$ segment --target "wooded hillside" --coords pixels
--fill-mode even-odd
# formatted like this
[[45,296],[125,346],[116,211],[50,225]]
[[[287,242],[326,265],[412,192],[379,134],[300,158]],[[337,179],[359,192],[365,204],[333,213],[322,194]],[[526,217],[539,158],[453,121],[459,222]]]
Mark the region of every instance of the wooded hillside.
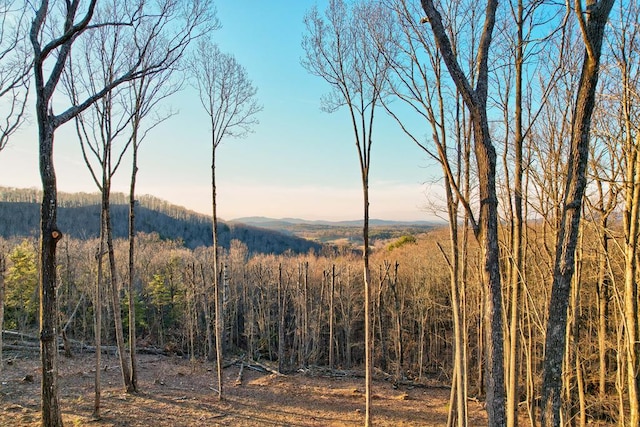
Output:
[[[136,215],[138,232],[157,233],[161,239],[182,241],[187,248],[194,249],[199,246],[211,246],[212,226],[210,217],[183,208],[151,196],[140,196],[138,200]],[[228,249],[232,240],[236,239],[246,244],[250,253],[271,253],[280,254],[286,251],[297,253],[304,253],[310,250],[321,251],[322,244],[292,235],[288,235],[275,231],[238,223],[221,223],[219,229],[220,245]],[[39,231],[41,192],[34,189],[17,189],[0,187],[0,236],[5,238],[37,236]],[[61,229],[71,237],[78,239],[91,239],[99,237],[100,223],[100,195],[84,193],[59,193],[60,201],[58,222]],[[114,238],[126,238],[128,231],[128,203],[127,196],[120,193],[112,194],[112,216]]]

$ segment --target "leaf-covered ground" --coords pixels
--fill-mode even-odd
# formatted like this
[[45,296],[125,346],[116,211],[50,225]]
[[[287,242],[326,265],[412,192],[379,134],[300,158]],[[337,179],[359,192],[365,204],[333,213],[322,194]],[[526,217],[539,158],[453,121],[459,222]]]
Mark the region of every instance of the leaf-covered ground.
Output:
[[[139,355],[139,384],[141,391],[136,394],[123,394],[118,359],[113,356],[103,356],[102,364],[101,420],[91,419],[94,402],[94,355],[87,354],[68,359],[60,356],[59,383],[64,422],[66,426],[252,426],[362,426],[364,418],[364,379],[351,376],[327,375],[326,371],[310,371],[281,376],[244,367],[241,379],[238,383],[239,363],[233,364],[224,370],[226,399],[219,401],[213,390],[214,372],[210,364],[163,356]],[[446,426],[449,391],[446,387],[421,387],[402,385],[394,389],[392,382],[375,379],[373,386],[373,418],[375,426]],[[37,357],[24,358],[11,358],[0,373],[0,426],[39,426],[40,408],[40,382],[39,361]],[[479,402],[469,402],[470,426],[479,427],[487,425],[486,416]]]

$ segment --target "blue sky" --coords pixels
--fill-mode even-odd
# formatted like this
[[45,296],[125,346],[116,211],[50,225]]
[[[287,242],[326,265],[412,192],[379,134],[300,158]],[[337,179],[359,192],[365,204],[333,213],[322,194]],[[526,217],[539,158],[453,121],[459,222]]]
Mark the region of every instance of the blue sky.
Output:
[[[223,51],[233,54],[246,69],[258,90],[258,97],[264,108],[254,132],[245,139],[227,139],[217,150],[218,211],[221,218],[228,220],[245,216],[294,217],[309,219],[344,220],[362,218],[362,192],[357,151],[346,109],[329,114],[320,110],[320,97],[328,91],[328,85],[320,78],[310,75],[300,64],[304,13],[316,2],[304,0],[277,0],[270,2],[259,0],[221,0],[216,3],[222,28],[213,35]],[[210,142],[207,118],[193,89],[188,88],[167,101],[179,113],[155,129],[142,145],[137,193],[149,194],[203,213],[211,212]],[[426,207],[432,202],[438,202],[433,178],[439,176],[438,169],[400,130],[380,109],[374,135],[370,178],[371,218],[402,220],[433,219],[433,213]],[[32,120],[0,154],[0,185],[15,187],[39,187],[36,128]],[[59,192],[97,191],[82,160],[77,140],[70,125],[57,132],[54,153]],[[115,177],[113,191],[127,192],[130,171],[126,165]]]

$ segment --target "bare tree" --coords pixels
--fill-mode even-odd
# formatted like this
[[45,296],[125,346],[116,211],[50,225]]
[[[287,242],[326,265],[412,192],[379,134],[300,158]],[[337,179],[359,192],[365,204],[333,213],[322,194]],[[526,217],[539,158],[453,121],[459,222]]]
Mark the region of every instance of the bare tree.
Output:
[[[126,356],[122,323],[119,282],[115,260],[110,201],[112,180],[118,169],[130,144],[130,140],[126,139],[128,127],[132,119],[132,115],[119,113],[123,108],[122,103],[121,90],[112,90],[84,112],[75,116],[76,132],[79,140],[84,160],[101,195],[100,246],[98,257],[98,277],[104,277],[102,270],[102,256],[108,254],[108,290],[107,294],[110,298],[114,317],[114,327],[124,386],[128,393],[136,390],[131,381],[130,369]],[[78,103],[78,93],[109,85],[118,69],[128,65],[129,55],[122,55],[123,45],[119,42],[125,35],[127,26],[115,26],[103,26],[94,30],[82,41],[75,46],[75,51],[82,53],[76,58],[72,58],[64,72],[63,83],[67,88],[72,102]],[[117,16],[115,1],[97,8],[96,17],[103,20],[111,16]],[[99,285],[96,291],[96,313],[100,312],[102,290]],[[100,326],[96,324],[96,346],[99,350],[100,335],[99,330]],[[82,72],[81,66],[74,66],[79,60],[86,64],[86,73]],[[99,405],[96,405],[94,416],[99,419]],[[96,381],[96,397],[100,393],[99,381]],[[99,361],[100,351],[96,351],[96,360]],[[95,374],[99,375],[99,362]]]
[[[587,197],[588,206],[594,211],[600,226],[598,231],[602,249],[599,253],[598,278],[598,299],[600,307],[599,332],[598,336],[600,359],[599,386],[600,398],[604,400],[606,393],[607,342],[609,302],[614,291],[615,278],[606,266],[614,259],[609,248],[609,240],[615,243],[613,229],[608,223],[609,215],[618,213],[617,208],[621,206],[623,238],[620,243],[625,268],[620,274],[624,297],[621,309],[624,337],[622,362],[625,366],[623,374],[626,378],[625,408],[621,413],[620,423],[632,425],[639,423],[640,402],[638,376],[640,365],[637,270],[638,256],[638,241],[640,226],[640,134],[638,124],[640,113],[638,106],[640,83],[639,60],[636,54],[638,48],[640,8],[636,3],[627,5],[618,5],[614,25],[608,38],[608,46],[603,48],[603,81],[597,95],[598,102],[592,125],[592,152],[590,156],[590,171],[594,176],[597,198],[593,204]],[[625,419],[627,409],[630,418]]]
[[628,10],[620,6],[621,24],[616,33],[617,45],[614,54],[617,58],[618,71],[622,79],[621,113],[624,136],[622,141],[625,177],[623,186],[624,204],[623,212],[624,242],[624,256],[625,266],[624,277],[625,343],[626,351],[627,391],[629,403],[629,425],[640,425],[640,380],[638,376],[640,371],[640,329],[638,313],[638,252],[640,233],[640,135],[638,103],[640,99],[640,76],[638,72],[638,59],[636,54],[638,46],[638,19],[640,15],[640,9],[637,4],[630,5]]
[[138,169],[138,155],[141,144],[151,130],[172,116],[175,112],[171,111],[158,112],[160,102],[181,89],[181,84],[177,83],[171,79],[174,70],[169,67],[162,72],[144,77],[131,82],[127,99],[127,108],[131,113],[131,131],[130,135],[132,158],[129,199],[129,214],[128,218],[129,228],[128,236],[129,240],[128,272],[127,285],[129,325],[129,334],[130,378],[134,390],[138,390],[137,379],[136,342],[135,290],[134,283],[136,278],[135,261],[135,238],[136,234],[135,219],[136,196],[135,192]]
[[351,5],[341,0],[331,0],[323,17],[315,6],[305,15],[306,33],[302,42],[305,53],[302,64],[311,73],[324,79],[331,87],[331,92],[322,101],[322,108],[328,112],[334,112],[343,107],[347,108],[354,133],[356,147],[358,151],[362,184],[364,216],[363,223],[363,240],[365,335],[365,396],[366,402],[365,425],[371,425],[371,377],[372,367],[371,292],[369,260],[369,179],[375,113],[380,105],[388,69],[388,63],[379,46],[383,39],[374,36],[367,22],[376,22],[384,17],[387,12],[379,3],[371,1],[361,1]]
[[34,8],[35,13],[29,35],[34,54],[33,64],[36,104],[36,115],[39,131],[40,172],[43,185],[41,216],[40,330],[42,373],[42,424],[46,426],[62,426],[57,384],[56,271],[56,245],[63,236],[57,225],[57,187],[53,156],[53,142],[56,129],[88,108],[121,84],[165,68],[180,56],[191,39],[195,36],[211,10],[206,2],[195,1],[193,9],[181,15],[190,24],[171,26],[175,31],[165,36],[168,43],[164,49],[154,50],[153,60],[143,63],[143,59],[153,46],[152,40],[161,36],[159,32],[171,17],[163,12],[145,14],[141,8],[131,17],[123,17],[122,23],[127,25],[132,32],[129,41],[133,48],[130,56],[132,61],[102,87],[94,87],[86,93],[79,94],[78,100],[63,108],[61,113],[54,113],[53,99],[65,67],[71,57],[72,45],[82,39],[86,32],[106,26],[119,26],[119,16],[111,17],[106,21],[92,23],[97,1],[70,0],[65,2],[42,0]]
[[4,362],[3,361],[3,355],[2,351],[3,341],[2,332],[3,334],[4,311],[5,289],[5,279],[6,265],[4,252],[4,248],[0,248],[0,372],[2,371]]
[[32,57],[29,52],[28,42],[27,15],[27,3],[14,0],[7,0],[0,4],[0,97],[4,104],[0,113],[0,152],[5,148],[11,136],[15,133],[26,118],[26,108],[29,91],[31,64]]
[[446,208],[451,244],[449,253],[440,248],[449,269],[451,290],[451,306],[453,314],[454,352],[454,372],[452,380],[452,404],[450,408],[450,416],[456,415],[458,426],[467,425],[467,364],[465,340],[464,291],[464,272],[466,268],[464,253],[467,242],[467,227],[459,228],[461,216],[469,214],[465,211],[460,212],[462,207],[471,203],[469,195],[469,166],[470,156],[468,139],[462,130],[464,116],[455,112],[460,110],[461,102],[460,97],[453,97],[450,103],[445,102],[446,93],[451,90],[445,79],[441,55],[433,47],[433,41],[415,18],[420,14],[419,5],[405,0],[395,0],[388,3],[397,21],[391,24],[390,33],[394,35],[394,52],[386,52],[391,63],[390,90],[395,99],[399,99],[422,119],[430,129],[432,142],[422,141],[423,127],[416,131],[407,125],[407,113],[401,115],[394,103],[385,101],[384,107],[410,139],[431,158],[441,164],[446,200]]
[[[503,275],[505,279],[505,319],[509,319],[505,331],[506,387],[506,410],[507,426],[516,426],[520,394],[518,377],[520,373],[521,338],[522,297],[525,292],[526,276],[525,252],[526,248],[526,207],[529,193],[525,183],[525,171],[531,162],[527,155],[527,141],[531,140],[532,129],[558,79],[559,72],[565,64],[562,60],[546,62],[548,69],[537,66],[541,58],[549,56],[554,57],[556,48],[560,48],[559,57],[563,57],[564,43],[556,43],[564,34],[562,24],[559,29],[548,23],[553,22],[564,22],[562,14],[563,8],[553,8],[545,1],[534,1],[512,0],[508,6],[508,13],[499,24],[503,27],[499,32],[506,36],[495,46],[505,54],[496,53],[496,73],[492,81],[497,95],[494,99],[504,118],[502,128],[504,143],[502,154],[504,172],[501,176],[504,183],[503,210],[509,233],[505,251],[507,260],[504,264]],[[535,80],[525,81],[526,75],[543,75],[542,86]]]
[[[110,205],[111,183],[127,151],[139,136],[141,114],[148,114],[149,106],[143,112],[139,97],[131,103],[127,90],[122,88],[109,92],[84,113],[75,117],[77,133],[81,144],[83,156],[94,180],[102,195],[102,205],[101,237],[106,240],[110,271],[109,287],[114,316],[115,333],[124,386],[128,393],[136,391],[130,364],[135,362],[134,351],[127,360],[121,313],[120,288],[115,259]],[[111,25],[97,28],[75,48],[83,54],[75,61],[68,65],[65,82],[74,102],[78,99],[78,91],[89,92],[97,87],[108,85],[120,69],[128,67],[132,59],[130,46],[127,42],[128,26],[120,25]],[[164,39],[184,11],[179,4],[166,0],[157,4],[158,10],[143,10],[147,14],[160,11],[159,18],[145,24],[162,36],[151,40],[150,49],[144,53],[147,57],[138,59],[145,65],[154,59],[153,52],[166,47]],[[123,4],[118,0],[104,4],[96,13],[99,18],[107,19],[120,13],[126,16],[134,16],[144,9],[144,4]],[[154,73],[139,79],[148,81],[156,78],[163,78],[179,58],[179,53],[163,68],[158,68]],[[140,27],[140,35],[152,33],[148,28]],[[79,61],[85,66],[75,67]],[[98,166],[92,165],[93,159]],[[134,150],[137,156],[137,145]]]
[[558,426],[562,423],[560,415],[562,378],[566,339],[567,310],[571,292],[571,285],[575,267],[575,254],[579,231],[583,199],[586,186],[586,172],[588,164],[589,140],[592,113],[596,104],[595,97],[598,78],[602,43],[605,29],[614,0],[587,0],[587,10],[583,10],[581,0],[576,0],[574,4],[576,17],[580,26],[585,52],[572,120],[570,154],[567,165],[567,177],[557,242],[553,279],[545,346],[544,374],[542,387],[541,420],[543,426]]
[[473,227],[475,235],[481,242],[483,259],[482,264],[483,279],[487,289],[485,300],[485,322],[487,326],[485,330],[486,360],[486,376],[487,410],[490,426],[505,426],[505,394],[503,350],[503,320],[502,295],[499,258],[497,201],[496,186],[496,151],[490,135],[487,111],[487,100],[489,69],[488,65],[489,55],[498,4],[498,0],[487,0],[486,4],[484,25],[475,59],[477,77],[474,88],[458,62],[449,37],[440,13],[436,8],[432,0],[420,0],[426,16],[422,21],[429,23],[433,33],[436,45],[451,76],[468,109],[473,127],[474,146],[479,184],[480,211],[478,220]]
[[218,385],[218,398],[223,399],[222,361],[223,353],[223,321],[222,290],[220,286],[220,278],[218,228],[215,166],[216,162],[216,150],[223,140],[230,137],[239,138],[245,137],[258,122],[256,116],[262,109],[256,98],[257,90],[249,78],[246,71],[232,55],[221,52],[218,46],[209,39],[201,39],[189,62],[189,69],[192,76],[192,84],[199,91],[200,101],[210,120],[212,145],[211,150],[211,165],[213,241],[213,266],[216,350]]

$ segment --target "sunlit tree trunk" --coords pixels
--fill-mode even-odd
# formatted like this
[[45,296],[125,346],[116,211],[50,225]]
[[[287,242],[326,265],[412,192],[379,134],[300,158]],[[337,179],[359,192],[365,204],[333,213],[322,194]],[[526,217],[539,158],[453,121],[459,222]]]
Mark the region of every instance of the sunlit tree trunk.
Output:
[[314,7],[304,18],[307,32],[303,39],[303,47],[305,54],[303,65],[309,72],[322,78],[331,85],[332,96],[323,98],[323,108],[330,113],[343,107],[347,110],[358,154],[363,198],[363,261],[365,341],[365,426],[371,425],[371,383],[373,356],[373,337],[371,323],[371,279],[369,261],[369,175],[371,163],[371,150],[373,142],[373,128],[376,109],[380,104],[383,97],[389,65],[379,47],[385,41],[374,37],[370,24],[378,19],[382,20],[387,13],[379,3],[363,3],[351,4],[342,0],[331,0],[323,17]]
[[497,0],[487,0],[484,25],[476,58],[478,74],[474,89],[459,65],[440,14],[432,0],[422,0],[421,4],[426,15],[423,21],[429,23],[439,50],[450,74],[468,109],[473,127],[474,146],[479,184],[480,212],[477,227],[474,231],[481,244],[482,256],[482,278],[487,290],[484,301],[485,330],[484,339],[486,362],[486,405],[489,422],[491,426],[502,426],[506,424],[505,411],[505,391],[502,307],[502,293],[499,258],[498,224],[496,182],[496,154],[489,130],[487,111],[488,71],[489,50],[491,43],[498,3]]
[[102,188],[103,194],[103,202],[102,207],[105,213],[105,220],[104,225],[106,228],[105,235],[106,239],[110,270],[110,287],[113,311],[116,342],[118,349],[118,353],[121,369],[121,373],[125,390],[129,393],[135,392],[135,388],[131,381],[131,373],[129,365],[129,359],[126,353],[126,348],[123,329],[120,290],[117,273],[110,212],[110,205],[109,200],[111,183],[109,177],[108,182],[105,182]]
[[218,224],[217,211],[216,178],[215,169],[216,137],[215,130],[212,134],[213,143],[212,146],[211,174],[212,196],[212,227],[213,247],[212,245],[213,257],[212,261],[213,277],[214,311],[215,319],[214,329],[215,333],[215,343],[216,363],[217,381],[218,389],[217,391],[218,399],[223,400],[223,374],[222,370],[223,346],[222,340],[224,331],[221,289],[220,284],[219,261]]
[[280,263],[278,267],[278,344],[278,372],[283,372],[285,365],[285,331],[286,323],[285,325],[286,315],[286,290],[283,282],[282,269],[282,264]]
[[[639,385],[640,359],[640,334],[638,324],[638,285],[637,276],[638,238],[640,231],[640,132],[636,137],[635,141],[627,145],[631,148],[628,152],[628,164],[627,168],[624,216],[625,235],[624,252],[625,261],[624,280],[624,299],[626,340],[627,384],[629,404],[629,425],[640,425],[640,389]],[[629,139],[633,137],[629,134]]]
[[101,223],[99,241],[99,245],[96,251],[95,257],[96,261],[96,281],[94,293],[93,312],[94,310],[94,325],[95,345],[96,349],[95,358],[94,389],[94,405],[92,415],[93,419],[99,420],[101,416],[100,414],[101,400],[101,373],[102,369],[101,364],[102,342],[102,301],[104,282],[103,266],[104,246],[104,226],[102,225],[105,221],[105,212],[101,209]]
[[506,397],[507,401],[506,414],[508,427],[513,427],[517,425],[517,420],[519,397],[518,379],[519,369],[518,363],[519,353],[519,311],[521,303],[520,293],[523,270],[523,214],[522,210],[523,192],[522,178],[523,174],[523,163],[522,159],[523,151],[522,94],[523,72],[523,5],[522,0],[518,0],[516,16],[517,32],[515,67],[515,100],[514,147],[515,161],[513,199],[513,212],[511,236],[511,251],[512,255],[509,281],[511,289],[510,296],[510,310],[508,327],[509,345],[508,352]]
[[[329,295],[329,350],[328,348],[329,356],[328,354],[329,369],[332,370],[334,369],[334,352],[335,354],[334,346],[334,325],[335,313],[334,315],[335,307],[334,303],[335,287],[336,277],[335,268],[335,264],[333,264],[331,270],[330,288]],[[1,268],[0,273],[1,275]]]
[[598,78],[601,49],[605,26],[614,0],[602,0],[588,3],[588,21],[583,14],[580,0],[576,0],[575,6],[580,6],[576,13],[581,28],[586,51],[572,120],[571,145],[567,168],[567,178],[557,243],[553,280],[545,345],[544,375],[542,388],[541,419],[543,427],[557,426],[561,424],[560,410],[561,404],[562,370],[566,340],[567,307],[570,297],[570,291],[575,263],[575,254],[582,208],[582,202],[586,186],[586,171],[588,162],[590,126],[592,113],[595,105],[595,95]]
[[211,309],[208,295],[209,291],[209,287],[207,285],[207,277],[205,271],[205,267],[202,263],[200,266],[200,273],[202,281],[202,287],[201,291],[202,299],[202,308],[204,313],[205,323],[205,328],[207,348],[207,358],[210,362],[214,359],[215,350],[214,343],[214,331],[212,331],[211,313]]

